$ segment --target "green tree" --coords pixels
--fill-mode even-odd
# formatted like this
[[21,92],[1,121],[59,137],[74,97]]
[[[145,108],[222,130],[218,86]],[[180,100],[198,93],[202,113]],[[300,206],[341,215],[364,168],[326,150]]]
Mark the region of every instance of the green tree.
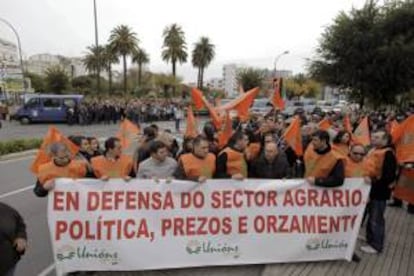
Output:
[[163,34],[164,41],[163,42],[162,58],[166,63],[171,62],[172,66],[172,74],[175,79],[176,75],[176,63],[178,62],[181,64],[187,62],[187,49],[186,45],[184,32],[180,26],[176,24],[172,24],[171,26],[168,26],[164,29]]
[[24,74],[25,78],[30,78],[32,88],[33,88],[35,92],[45,92],[46,88],[46,86],[45,79],[41,76],[37,74],[31,72],[27,72]]
[[83,94],[88,94],[92,92],[93,88],[93,80],[91,76],[80,76],[73,78],[71,83],[74,90]]
[[64,69],[59,66],[53,66],[48,68],[47,68],[45,72],[46,76],[45,81],[46,79],[46,87],[48,92],[57,93],[55,94],[60,94],[69,88],[69,78]]
[[236,78],[239,85],[241,85],[244,91],[247,91],[253,88],[258,87],[263,87],[265,78],[265,74],[263,70],[252,68],[242,68],[238,73]]
[[197,85],[200,90],[203,86],[204,70],[210,64],[213,59],[215,55],[215,49],[214,51],[215,46],[211,43],[208,37],[201,37],[199,41],[194,46],[194,48],[192,52],[192,63],[194,67],[198,68],[198,72]]
[[110,43],[104,46],[103,56],[102,59],[102,63],[104,66],[108,74],[108,92],[111,94],[113,92],[112,77],[112,64],[116,64],[119,63],[119,59],[116,53],[112,47]]
[[134,53],[138,47],[139,40],[138,39],[136,33],[131,30],[131,28],[125,25],[119,25],[112,30],[110,35],[109,42],[114,52],[121,56],[122,56],[123,64],[124,88],[124,94],[128,93],[127,92],[127,64],[126,57]]
[[92,45],[87,47],[87,52],[85,56],[83,57],[82,61],[87,71],[91,74],[95,74],[97,86],[97,93],[101,92],[100,77],[100,71],[104,66],[104,60],[103,60],[105,48],[101,46]]
[[304,97],[309,97],[313,98],[318,96],[321,91],[321,85],[316,81],[310,78],[303,74],[299,74],[291,78],[287,79],[283,79],[283,85],[286,91],[287,97],[290,99],[295,97],[299,98],[303,96]]
[[349,13],[342,12],[336,17],[332,25],[328,26],[323,34],[317,49],[317,55],[309,65],[309,70],[312,75],[322,82],[340,87],[343,91],[349,91],[349,96],[357,100],[362,106],[367,100],[375,106],[394,103],[397,95],[408,93],[414,86],[414,38],[413,34],[414,18],[414,1],[390,1],[380,7],[376,1],[368,1],[362,9],[352,9]]
[[139,48],[133,53],[132,60],[133,62],[138,64],[138,86],[141,86],[142,84],[142,67],[144,64],[148,64],[150,61],[149,56],[145,51],[144,49],[140,48]]

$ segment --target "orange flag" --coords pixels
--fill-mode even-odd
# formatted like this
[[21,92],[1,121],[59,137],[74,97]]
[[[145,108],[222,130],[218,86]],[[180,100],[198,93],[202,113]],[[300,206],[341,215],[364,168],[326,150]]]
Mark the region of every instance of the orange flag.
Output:
[[219,116],[217,112],[205,98],[203,95],[202,91],[196,88],[192,88],[192,98],[195,105],[196,109],[200,109],[204,106],[208,109],[209,113],[214,125],[217,129],[220,129],[221,125],[221,121]]
[[282,99],[281,95],[280,78],[277,78],[275,82],[274,83],[274,92],[272,100],[272,103],[275,108],[277,107],[280,110],[284,110],[285,106],[284,100]]
[[332,127],[332,125],[330,121],[326,118],[325,118],[321,121],[320,121],[318,125],[319,129],[326,131],[330,128]]
[[248,119],[249,115],[249,109],[259,92],[260,91],[258,87],[256,87],[239,96],[239,97],[224,105],[219,107],[218,110],[226,110],[224,111],[236,110],[238,113],[238,115],[242,121],[244,121]]
[[191,106],[189,106],[187,110],[187,120],[186,131],[184,135],[185,138],[195,138],[198,134],[197,125],[193,111]]
[[352,129],[353,129],[351,124],[350,119],[348,114],[346,114],[343,121],[344,129],[351,134],[352,134]]
[[400,132],[399,136],[395,142],[397,159],[399,163],[412,162],[414,161],[414,115],[412,115],[401,123],[399,129],[398,127],[398,132]]
[[353,138],[354,141],[363,145],[366,146],[370,144],[370,135],[368,122],[368,118],[367,116],[363,118],[359,125],[356,129],[354,133]]
[[124,119],[122,123],[120,124],[120,128],[115,136],[120,139],[122,147],[126,150],[133,142],[134,138],[136,138],[140,130],[137,125],[136,125],[128,119]]
[[295,115],[295,117],[292,121],[289,127],[288,127],[283,135],[283,137],[286,142],[295,152],[297,156],[302,156],[303,154],[302,136],[301,131],[301,121],[299,117]]
[[231,137],[233,133],[232,126],[232,121],[228,112],[226,112],[225,121],[225,125],[223,130],[219,131],[218,136],[218,144],[220,149],[224,148],[228,142]]
[[68,148],[72,156],[75,156],[79,150],[79,147],[72,142],[67,138],[60,133],[59,130],[52,126],[50,126],[44,138],[41,146],[38,151],[34,161],[31,165],[30,169],[32,173],[37,174],[40,166],[50,161],[51,160],[48,147],[53,143],[60,142],[64,143]]
[[403,129],[402,129],[400,124],[395,120],[394,120],[389,123],[390,130],[389,128],[389,130],[391,135],[393,139],[394,144],[402,134]]

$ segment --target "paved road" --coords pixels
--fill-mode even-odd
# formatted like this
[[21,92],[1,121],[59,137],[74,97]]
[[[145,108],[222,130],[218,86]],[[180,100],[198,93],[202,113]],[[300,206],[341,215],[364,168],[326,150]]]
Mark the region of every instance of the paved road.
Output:
[[[14,121],[10,122],[3,122],[3,126],[0,130],[0,141],[12,139],[33,138],[42,138],[47,131],[49,124],[42,124],[20,125],[20,123]],[[113,135],[115,135],[119,128],[119,124],[114,124],[106,125],[100,124],[88,126],[80,126],[76,125],[72,126],[68,126],[67,124],[57,124],[56,127],[66,135],[80,135],[102,137],[107,137]],[[175,130],[175,123],[172,121],[164,121],[160,122],[154,122],[162,129],[170,129],[173,133]],[[182,132],[185,130],[185,123],[183,120],[180,127]],[[201,122],[203,122],[207,119],[202,117]],[[149,124],[145,123],[141,126],[144,127]]]

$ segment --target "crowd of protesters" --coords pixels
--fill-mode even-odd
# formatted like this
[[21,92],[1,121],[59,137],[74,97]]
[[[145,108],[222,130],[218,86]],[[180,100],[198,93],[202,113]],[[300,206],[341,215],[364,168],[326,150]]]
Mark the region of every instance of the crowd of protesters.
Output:
[[121,99],[108,99],[104,100],[92,99],[83,101],[78,105],[67,109],[67,121],[69,125],[73,125],[77,124],[81,125],[102,124],[116,124],[124,118],[127,118],[131,121],[137,124],[147,122],[165,121],[174,120],[176,115],[180,115],[178,110],[182,109],[182,105],[179,101],[169,100],[149,100],[131,99],[127,100]]
[[[212,178],[230,178],[236,180],[242,180],[246,178],[280,179],[291,178],[304,178],[309,184],[327,188],[341,186],[347,177],[363,177],[365,182],[371,185],[367,214],[366,246],[361,247],[362,252],[376,254],[383,252],[385,236],[385,222],[384,215],[386,203],[391,197],[395,183],[401,180],[400,172],[414,167],[414,160],[402,164],[398,164],[391,134],[392,124],[402,122],[414,114],[414,109],[408,108],[404,112],[384,111],[364,111],[356,110],[349,114],[334,112],[325,113],[315,112],[311,113],[299,112],[290,118],[275,109],[265,115],[252,115],[248,121],[242,122],[237,118],[233,118],[233,133],[223,145],[219,137],[223,129],[217,129],[212,122],[207,121],[198,135],[189,137],[184,136],[181,141],[168,130],[162,130],[156,123],[150,124],[143,128],[137,139],[132,154],[128,155],[122,147],[120,139],[113,137],[108,138],[102,148],[96,138],[79,136],[68,138],[80,148],[78,154],[73,158],[70,154],[66,145],[61,143],[51,145],[50,150],[53,160],[39,168],[38,179],[34,191],[37,196],[47,196],[49,190],[53,189],[55,176],[77,178],[88,177],[97,178],[105,181],[111,178],[122,178],[127,181],[134,177],[152,179],[156,182],[160,179],[179,179],[202,182]],[[97,101],[84,102],[77,112],[77,123],[94,122],[113,123],[126,118],[138,124],[157,120],[182,118],[185,109],[180,104],[167,101],[160,102],[132,100],[128,102],[110,100],[101,102]],[[304,154],[299,155],[283,135],[296,118],[300,118],[300,132]],[[359,125],[363,118],[368,118],[369,133],[371,133],[371,143],[367,145],[352,140],[353,132]],[[402,202],[400,198],[394,198],[391,206],[401,206]],[[321,129],[321,121],[329,121],[329,128],[325,130]],[[408,212],[414,214],[414,202],[408,202]],[[343,122],[348,115],[350,128]],[[71,167],[63,171],[61,167]],[[314,162],[323,159],[323,163]],[[354,260],[360,259],[355,255]],[[323,164],[315,167],[314,164]]]

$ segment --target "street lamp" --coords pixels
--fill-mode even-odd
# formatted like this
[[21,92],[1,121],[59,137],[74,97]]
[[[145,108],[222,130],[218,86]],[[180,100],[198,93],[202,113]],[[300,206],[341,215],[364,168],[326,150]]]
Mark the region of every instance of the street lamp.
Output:
[[284,55],[289,54],[289,51],[287,50],[283,52],[277,56],[276,57],[274,60],[274,78],[276,78],[276,74],[277,70],[276,72],[277,67],[276,66],[279,59]]
[[7,25],[9,27],[10,27],[16,36],[17,38],[18,47],[19,51],[20,64],[22,73],[22,77],[23,89],[25,88],[24,77],[24,71],[22,55],[21,44],[20,38],[17,31],[13,26],[13,25],[6,20],[0,17],[0,21],[1,21]]

